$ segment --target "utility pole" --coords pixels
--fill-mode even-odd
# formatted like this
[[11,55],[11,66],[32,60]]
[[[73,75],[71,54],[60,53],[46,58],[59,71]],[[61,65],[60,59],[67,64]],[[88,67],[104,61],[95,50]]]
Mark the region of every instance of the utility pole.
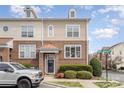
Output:
[[108,82],[108,53],[104,54],[106,55],[106,82]]

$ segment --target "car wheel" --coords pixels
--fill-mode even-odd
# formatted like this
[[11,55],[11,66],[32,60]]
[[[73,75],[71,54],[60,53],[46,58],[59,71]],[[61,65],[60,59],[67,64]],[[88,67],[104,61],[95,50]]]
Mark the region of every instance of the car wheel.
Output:
[[19,89],[20,88],[31,88],[31,82],[27,79],[23,79],[19,80],[17,85]]

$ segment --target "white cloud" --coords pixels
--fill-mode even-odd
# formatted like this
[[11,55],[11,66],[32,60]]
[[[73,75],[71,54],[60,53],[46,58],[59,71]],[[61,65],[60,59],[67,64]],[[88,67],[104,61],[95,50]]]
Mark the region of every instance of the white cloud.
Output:
[[105,6],[105,7],[98,10],[98,12],[102,14],[110,12],[117,12],[118,13],[120,17],[124,17],[124,6],[122,5],[111,5],[109,6]]
[[124,23],[124,19],[111,19],[110,22],[112,25],[123,25]]
[[[25,13],[24,10],[25,6],[17,5],[13,5],[11,6],[10,7],[10,11],[12,15],[12,16],[17,17],[25,17]],[[39,6],[30,6],[35,12],[37,15],[38,17],[41,12],[41,10]]]
[[50,12],[51,12],[51,10],[55,7],[51,5],[48,5],[46,6],[41,7],[42,10],[47,13]]
[[91,13],[91,17],[94,18],[96,17],[97,13],[96,11],[92,11]]
[[91,33],[93,34],[97,37],[95,38],[101,39],[105,39],[109,38],[110,39],[114,36],[118,34],[118,33],[117,29],[111,28],[105,28],[101,29],[97,29],[93,32]]
[[93,6],[91,5],[80,5],[82,6],[78,6],[82,9],[89,10],[93,9]]
[[12,15],[12,16],[17,17],[24,17],[25,16],[24,9],[23,11],[24,6],[17,5],[15,6],[10,6],[10,11]]
[[42,9],[38,6],[31,6],[31,7],[35,12],[38,16],[40,16],[41,10]]
[[[11,6],[10,7],[10,12],[13,17],[25,17],[24,7],[26,6],[21,5],[23,6],[19,5],[13,5]],[[47,13],[51,11],[51,10],[55,7],[51,5],[47,6],[43,6],[41,7],[39,6],[31,5],[30,7],[33,9],[38,17],[43,15],[40,15],[41,12],[47,12]]]

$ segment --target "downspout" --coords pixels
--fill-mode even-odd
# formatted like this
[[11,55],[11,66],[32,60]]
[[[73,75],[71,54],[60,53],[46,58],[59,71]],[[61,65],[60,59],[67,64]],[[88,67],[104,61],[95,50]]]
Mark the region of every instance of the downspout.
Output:
[[43,36],[44,32],[43,30],[44,30],[43,22],[43,18],[42,16],[41,23],[42,27],[41,29],[42,31],[41,32],[42,36],[41,34],[42,38],[41,36],[42,45],[43,47],[43,42],[44,36],[43,38],[44,34]]
[[88,31],[88,25],[89,19],[87,19],[86,30],[86,35],[87,33],[86,37],[87,47],[87,56],[86,54],[87,58],[87,66],[89,63],[89,58],[88,60],[89,50],[89,44]]

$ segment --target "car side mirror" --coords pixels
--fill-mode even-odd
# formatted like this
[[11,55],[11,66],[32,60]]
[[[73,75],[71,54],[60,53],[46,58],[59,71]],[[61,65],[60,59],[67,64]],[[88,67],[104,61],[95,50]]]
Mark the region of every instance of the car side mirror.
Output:
[[11,68],[4,69],[5,72],[8,72],[13,73],[15,71]]

